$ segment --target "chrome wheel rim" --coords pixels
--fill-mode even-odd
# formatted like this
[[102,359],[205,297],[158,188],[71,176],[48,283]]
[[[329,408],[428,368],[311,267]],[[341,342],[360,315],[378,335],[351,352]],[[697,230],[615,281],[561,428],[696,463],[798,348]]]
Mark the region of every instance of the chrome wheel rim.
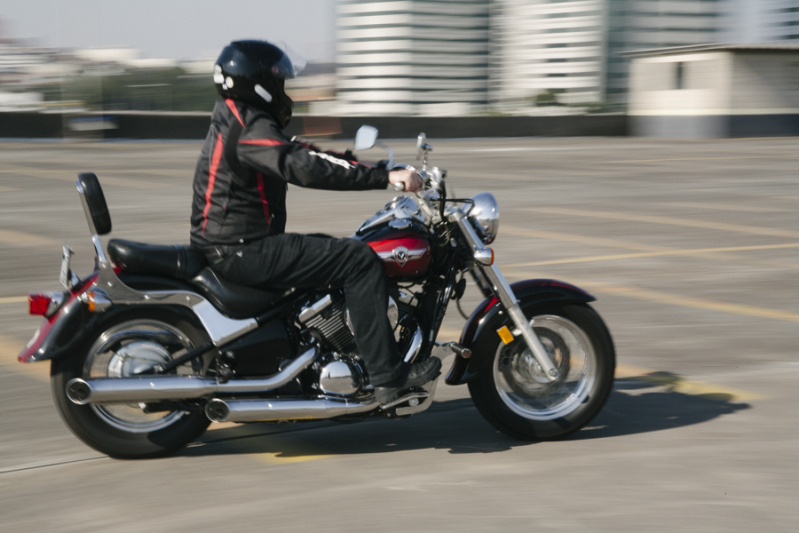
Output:
[[508,344],[500,343],[494,358],[493,375],[497,391],[505,405],[513,412],[529,420],[544,421],[560,418],[574,411],[587,400],[596,380],[597,362],[593,345],[584,331],[572,321],[558,315],[544,315],[533,318],[531,325],[560,372],[559,379],[550,383],[520,337]]
[[[194,347],[192,342],[183,332],[168,324],[154,320],[133,320],[118,325],[104,332],[95,342],[90,349],[83,368],[83,378],[119,378],[134,375],[137,371],[170,361],[170,353],[188,351]],[[90,404],[91,408],[100,419],[116,429],[132,433],[147,433],[163,429],[175,423],[186,414],[182,411],[171,411],[148,413],[144,411],[145,403],[132,403],[130,404]],[[177,374],[192,374],[198,372],[189,363],[176,368]]]

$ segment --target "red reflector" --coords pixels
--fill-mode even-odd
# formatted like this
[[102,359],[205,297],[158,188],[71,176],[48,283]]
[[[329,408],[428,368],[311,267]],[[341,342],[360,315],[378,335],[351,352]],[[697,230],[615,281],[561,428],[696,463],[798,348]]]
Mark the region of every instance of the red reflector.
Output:
[[36,315],[45,316],[52,299],[49,295],[41,294],[29,294],[28,298],[29,304],[29,315]]

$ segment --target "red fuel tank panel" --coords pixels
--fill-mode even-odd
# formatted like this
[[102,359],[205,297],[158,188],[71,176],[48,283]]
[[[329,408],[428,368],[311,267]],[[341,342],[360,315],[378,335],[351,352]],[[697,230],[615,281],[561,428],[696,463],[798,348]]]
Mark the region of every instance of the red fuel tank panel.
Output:
[[376,240],[367,240],[368,244],[378,255],[382,261],[387,276],[408,278],[417,277],[425,273],[430,263],[431,253],[429,241],[420,234],[412,232],[398,232],[388,236],[384,234],[379,236]]

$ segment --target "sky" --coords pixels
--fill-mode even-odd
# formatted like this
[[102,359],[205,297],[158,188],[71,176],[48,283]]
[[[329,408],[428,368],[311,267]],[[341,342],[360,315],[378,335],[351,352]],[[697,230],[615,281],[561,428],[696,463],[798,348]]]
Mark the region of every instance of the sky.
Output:
[[144,58],[194,59],[201,57],[216,57],[223,47],[232,40],[252,38],[286,42],[311,61],[332,61],[334,57],[335,31],[335,0],[48,0],[0,0],[0,36],[34,40],[36,45],[62,48],[131,47],[140,49]]

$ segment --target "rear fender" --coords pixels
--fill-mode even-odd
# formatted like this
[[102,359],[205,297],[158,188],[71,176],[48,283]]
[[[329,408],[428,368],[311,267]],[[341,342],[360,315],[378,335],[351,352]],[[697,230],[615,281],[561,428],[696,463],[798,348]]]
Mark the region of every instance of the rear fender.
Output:
[[[468,360],[457,354],[453,365],[446,378],[446,384],[451,385],[458,385],[467,383],[475,378],[481,361],[486,355],[475,349],[487,335],[496,335],[496,331],[491,326],[496,320],[504,308],[496,297],[486,299],[478,305],[466,322],[460,338],[459,344],[472,350],[472,356]],[[597,300],[592,295],[577,287],[561,281],[546,279],[531,279],[517,282],[511,285],[514,295],[523,307],[539,304],[556,302],[561,303],[587,303]]]
[[[91,313],[79,297],[92,287],[97,278],[96,273],[79,285],[77,290],[71,292],[70,297],[57,313],[43,322],[29,343],[18,356],[18,362],[28,363],[56,359],[69,353],[83,340],[84,336],[93,331],[98,323],[125,311],[129,310],[130,306],[116,305],[101,313]],[[139,290],[193,290],[185,283],[175,279],[119,275],[120,280],[130,287]],[[196,318],[190,311],[181,309],[189,318],[196,322]]]

